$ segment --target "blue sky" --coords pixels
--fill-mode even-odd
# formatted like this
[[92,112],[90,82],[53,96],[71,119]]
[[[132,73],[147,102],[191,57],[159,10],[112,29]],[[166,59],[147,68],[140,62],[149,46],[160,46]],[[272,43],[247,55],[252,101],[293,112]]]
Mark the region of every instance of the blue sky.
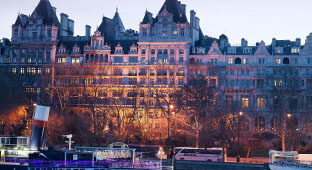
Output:
[[[254,44],[259,41],[263,40],[269,45],[273,37],[280,39],[289,39],[293,40],[298,37],[301,38],[303,43],[306,37],[312,30],[312,0],[182,0],[182,3],[186,3],[188,16],[191,9],[194,9],[201,20],[201,26],[204,33],[209,36],[216,37],[223,33],[227,35],[232,45],[240,44],[240,39],[244,38],[248,40],[250,44]],[[56,7],[58,16],[62,12],[68,14],[75,22],[75,34],[84,35],[84,28],[86,24],[92,25],[92,33],[101,20],[102,16],[113,17],[117,6],[122,19],[126,28],[130,28],[138,30],[139,24],[143,18],[146,8],[156,16],[164,1],[165,0],[50,0],[51,4]],[[1,23],[0,32],[0,37],[11,37],[11,26],[15,21],[18,13],[31,14],[34,9],[40,0],[0,0],[0,19]]]

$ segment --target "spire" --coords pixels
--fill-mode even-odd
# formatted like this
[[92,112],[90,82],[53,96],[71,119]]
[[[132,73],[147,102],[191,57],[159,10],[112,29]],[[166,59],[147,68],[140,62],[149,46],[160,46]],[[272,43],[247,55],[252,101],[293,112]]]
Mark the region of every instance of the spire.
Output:
[[113,18],[113,21],[116,28],[116,26],[119,27],[121,32],[125,32],[125,28],[121,19],[118,11],[118,6],[116,9],[116,12]]

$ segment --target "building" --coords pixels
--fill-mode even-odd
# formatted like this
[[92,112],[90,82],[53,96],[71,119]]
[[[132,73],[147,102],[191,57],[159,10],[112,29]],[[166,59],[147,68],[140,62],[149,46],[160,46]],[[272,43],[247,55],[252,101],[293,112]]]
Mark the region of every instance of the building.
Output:
[[[104,106],[126,107],[129,109],[140,108],[141,117],[145,117],[146,125],[158,131],[156,134],[160,139],[167,126],[163,112],[155,110],[156,101],[149,99],[156,92],[169,96],[172,92],[186,84],[190,77],[198,75],[205,76],[210,85],[217,88],[222,108],[226,108],[223,112],[234,113],[243,112],[248,118],[248,130],[261,131],[275,131],[280,124],[280,107],[277,103],[284,98],[289,98],[286,103],[291,106],[286,108],[282,111],[291,113],[297,128],[306,123],[312,104],[312,33],[308,36],[304,46],[299,38],[294,41],[273,39],[271,45],[266,45],[263,41],[254,46],[248,46],[248,41],[243,38],[241,46],[231,46],[227,35],[221,35],[218,39],[205,36],[200,29],[200,20],[192,9],[187,20],[186,5],[176,0],[166,0],[155,18],[151,12],[146,11],[138,32],[125,28],[117,9],[113,19],[103,17],[100,25],[91,36],[91,26],[86,25],[86,36],[74,36],[74,21],[68,18],[66,14],[62,13],[60,22],[49,0],[41,0],[31,16],[20,14],[12,27],[12,35],[9,52],[4,44],[5,55],[0,45],[1,65],[12,76],[21,77],[21,82],[30,98],[34,100],[40,90],[51,101],[57,103],[56,94],[49,95],[50,88],[68,88],[70,93],[69,102],[73,107]],[[169,107],[168,101],[163,100],[160,106]],[[155,124],[149,124],[148,119],[158,119]],[[277,93],[290,92],[282,96]],[[92,100],[96,96],[97,100]]]

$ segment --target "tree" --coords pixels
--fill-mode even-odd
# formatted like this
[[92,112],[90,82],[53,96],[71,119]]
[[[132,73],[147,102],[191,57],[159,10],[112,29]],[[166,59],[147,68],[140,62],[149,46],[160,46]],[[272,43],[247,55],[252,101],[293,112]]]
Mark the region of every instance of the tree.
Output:
[[176,96],[177,98],[177,106],[181,108],[184,112],[186,119],[195,131],[195,146],[199,148],[200,131],[205,120],[214,116],[214,109],[217,104],[216,88],[208,85],[207,80],[202,76],[195,77],[191,77],[187,85],[185,85],[182,89],[178,91]]
[[[277,119],[271,123],[277,124],[281,124],[281,129],[277,126],[273,129],[277,135],[281,138],[282,151],[286,151],[287,138],[287,134],[289,134],[291,129],[291,125],[289,119],[295,114],[291,114],[298,111],[299,107],[299,97],[300,93],[298,93],[300,80],[299,70],[294,67],[285,65],[273,69],[272,73],[267,75],[267,81],[270,81],[272,85],[268,93],[270,97],[274,101],[269,102],[269,107],[273,113],[277,114],[277,117],[272,117]],[[289,127],[286,127],[288,123]],[[297,129],[298,127],[294,128]]]

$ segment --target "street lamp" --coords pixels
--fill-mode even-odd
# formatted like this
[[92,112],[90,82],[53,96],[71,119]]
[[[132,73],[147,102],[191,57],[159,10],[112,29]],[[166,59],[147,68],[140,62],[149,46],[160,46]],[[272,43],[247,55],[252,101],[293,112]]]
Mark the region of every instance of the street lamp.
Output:
[[287,115],[288,118],[291,118],[292,115],[289,113]]
[[238,127],[237,134],[238,132],[237,137],[238,141],[237,142],[238,146],[236,147],[238,147],[237,162],[240,162],[240,131],[241,117],[243,116],[243,112],[240,111],[238,114]]

